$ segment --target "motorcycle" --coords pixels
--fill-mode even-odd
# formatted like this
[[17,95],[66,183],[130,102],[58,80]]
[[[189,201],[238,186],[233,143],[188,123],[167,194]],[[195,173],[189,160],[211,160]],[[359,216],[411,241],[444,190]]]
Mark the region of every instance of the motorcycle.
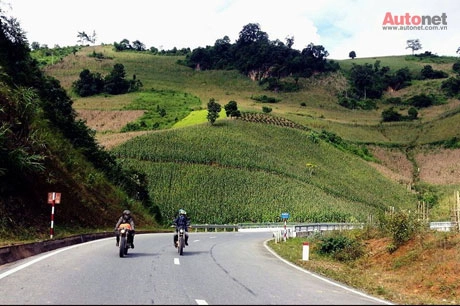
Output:
[[185,229],[181,227],[180,227],[177,233],[178,237],[178,238],[176,242],[176,247],[179,254],[179,255],[183,255],[183,251],[185,247]]
[[118,229],[120,238],[119,245],[119,257],[123,257],[128,254],[128,249],[132,247],[130,243],[128,243],[128,236],[131,230],[131,225],[128,223],[122,223],[119,227]]

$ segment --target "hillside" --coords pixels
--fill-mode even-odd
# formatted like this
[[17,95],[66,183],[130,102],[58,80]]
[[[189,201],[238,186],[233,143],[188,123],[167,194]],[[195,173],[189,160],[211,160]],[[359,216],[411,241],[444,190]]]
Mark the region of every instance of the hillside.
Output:
[[[343,74],[335,74],[299,80],[303,87],[301,91],[288,93],[275,93],[265,91],[255,82],[234,71],[196,71],[176,63],[182,57],[158,56],[128,52],[114,52],[110,46],[85,47],[74,55],[68,56],[58,63],[46,68],[47,73],[56,77],[71,95],[71,83],[77,79],[79,71],[85,67],[101,73],[107,73],[115,62],[122,62],[129,74],[134,74],[144,83],[143,90],[172,90],[193,95],[201,99],[202,105],[189,111],[205,110],[208,99],[214,98],[222,105],[231,100],[237,101],[239,109],[243,112],[260,112],[263,105],[269,105],[272,109],[271,116],[285,118],[318,133],[325,130],[359,146],[365,145],[378,161],[368,162],[376,171],[408,190],[418,186],[417,190],[431,194],[435,192],[438,202],[431,210],[432,220],[450,220],[453,194],[460,184],[458,149],[446,149],[441,145],[433,145],[459,136],[459,130],[451,128],[458,122],[460,105],[458,99],[448,99],[442,104],[419,110],[419,121],[381,124],[381,111],[388,106],[380,101],[376,110],[349,110],[337,105],[335,94],[347,86]],[[73,95],[74,106],[80,116],[86,120],[88,125],[96,131],[96,137],[101,144],[110,150],[138,135],[148,134],[156,131],[135,131],[124,133],[119,132],[126,124],[142,117],[142,109],[132,110],[127,109],[136,99],[136,93],[119,96],[99,96],[80,98]],[[396,69],[405,65],[415,72],[427,64],[426,60],[413,60],[405,56],[384,58],[354,59],[354,63],[373,63],[377,60]],[[414,81],[414,85],[396,92],[386,92],[385,97],[398,96],[407,97],[418,93],[424,88],[438,94],[439,80]],[[276,96],[281,102],[262,105],[251,97],[261,95]],[[442,62],[429,63],[437,69],[443,69],[451,75],[450,65],[456,59],[447,59]],[[87,56],[94,51],[104,54],[105,59],[96,60]],[[351,68],[352,60],[338,61],[346,69]],[[206,122],[204,117],[201,122]]]
[[121,211],[128,208],[137,214],[139,225],[153,227],[158,224],[147,210],[141,199],[133,197],[133,190],[140,191],[143,185],[134,186],[130,176],[136,173],[121,169],[108,153],[97,144],[90,129],[79,121],[71,100],[57,80],[44,75],[30,55],[24,34],[15,23],[4,17],[0,12],[0,187],[0,244],[13,242],[43,239],[50,236],[50,218],[51,206],[48,202],[48,194],[52,192],[61,193],[61,201],[56,208],[54,228],[57,237],[62,237],[69,233],[77,233],[90,230],[94,231],[112,229]]

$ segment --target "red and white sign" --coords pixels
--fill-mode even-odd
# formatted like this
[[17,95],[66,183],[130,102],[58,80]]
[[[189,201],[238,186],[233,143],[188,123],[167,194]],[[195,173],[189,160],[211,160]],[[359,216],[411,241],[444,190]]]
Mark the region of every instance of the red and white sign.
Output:
[[48,194],[48,204],[60,204],[61,197],[61,193],[51,192],[49,193]]

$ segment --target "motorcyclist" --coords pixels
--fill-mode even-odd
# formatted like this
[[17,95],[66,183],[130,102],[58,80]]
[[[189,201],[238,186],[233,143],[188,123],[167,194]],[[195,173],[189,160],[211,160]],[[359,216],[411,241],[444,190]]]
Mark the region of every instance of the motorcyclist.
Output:
[[190,226],[190,221],[184,209],[179,209],[178,213],[180,214],[174,219],[173,223],[176,227],[176,230],[174,236],[174,246],[177,247],[178,235],[179,227],[183,227],[185,231],[185,245],[189,246],[188,245],[188,240],[189,236],[188,233],[188,229]]
[[116,245],[118,248],[120,239],[120,234],[118,229],[121,224],[124,223],[129,223],[131,227],[131,229],[128,233],[127,242],[132,246],[130,247],[134,249],[134,237],[135,231],[134,220],[129,210],[124,210],[121,217],[119,219],[116,224],[114,229],[116,236]]

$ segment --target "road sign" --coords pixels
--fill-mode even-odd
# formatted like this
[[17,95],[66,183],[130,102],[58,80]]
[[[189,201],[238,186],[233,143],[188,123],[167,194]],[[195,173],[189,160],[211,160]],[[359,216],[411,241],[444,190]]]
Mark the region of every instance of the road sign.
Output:
[[281,218],[284,219],[288,219],[290,215],[290,214],[286,212],[282,212],[284,213],[281,213]]
[[48,204],[60,204],[61,194],[62,193],[51,192],[49,193],[48,194]]

